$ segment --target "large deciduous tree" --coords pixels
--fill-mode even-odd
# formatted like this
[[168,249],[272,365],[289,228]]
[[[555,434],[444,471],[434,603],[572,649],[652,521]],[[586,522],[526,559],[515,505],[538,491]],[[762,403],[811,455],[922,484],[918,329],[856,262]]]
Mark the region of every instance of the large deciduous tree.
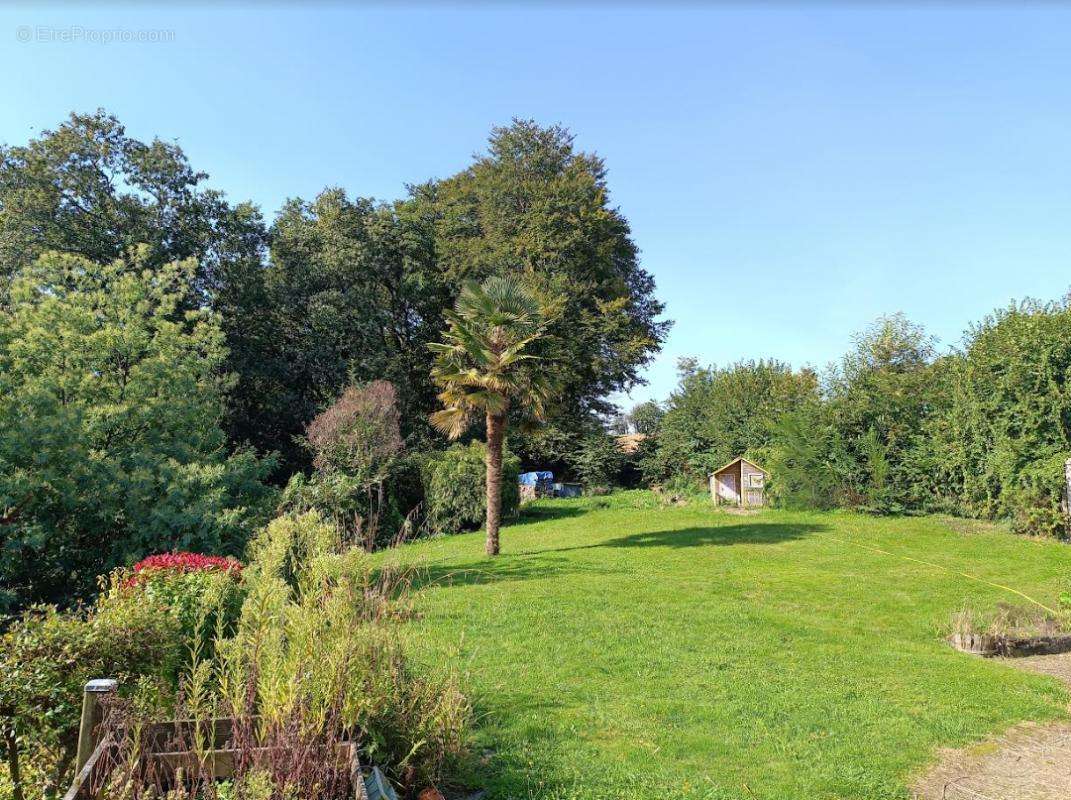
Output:
[[[610,202],[605,163],[595,155],[577,150],[569,130],[516,120],[511,125],[492,129],[488,150],[468,168],[452,177],[412,188],[408,213],[432,225],[436,263],[442,275],[454,285],[518,269],[535,275],[565,299],[561,313],[549,328],[555,339],[546,353],[553,358],[544,368],[553,372],[559,387],[549,425],[580,435],[595,417],[612,412],[608,397],[641,381],[640,371],[659,349],[670,324],[659,319],[664,307],[654,294],[654,278],[641,267],[627,219]],[[546,458],[537,437],[513,443],[528,462]],[[560,439],[551,429],[547,441]]]
[[449,326],[443,335],[444,342],[431,343],[429,347],[437,358],[431,376],[442,390],[438,397],[444,408],[431,415],[432,424],[452,438],[459,438],[480,415],[485,419],[487,448],[486,469],[487,508],[486,513],[487,555],[498,555],[502,481],[502,456],[508,416],[512,408],[518,415],[542,419],[554,384],[548,363],[533,353],[555,316],[555,301],[541,302],[536,294],[515,278],[493,276],[481,284],[469,283],[462,289],[452,312],[446,312]]
[[350,200],[341,189],[329,189],[310,202],[292,200],[283,208],[272,229],[271,263],[266,274],[266,310],[273,322],[271,339],[265,342],[266,362],[274,367],[264,378],[261,400],[249,413],[249,438],[263,449],[280,449],[292,465],[302,465],[304,455],[292,443],[318,412],[337,397],[348,383],[388,379],[396,388],[403,435],[417,442],[428,439],[427,416],[434,406],[435,391],[430,379],[431,355],[426,346],[444,327],[442,312],[455,297],[436,269],[428,226],[402,209],[359,198]]
[[97,576],[115,565],[154,552],[183,548],[239,555],[247,531],[271,496],[260,482],[269,466],[248,451],[230,452],[221,426],[224,394],[232,380],[223,370],[226,351],[218,318],[208,311],[187,310],[196,272],[193,260],[151,267],[149,250],[142,246],[134,257],[103,265],[75,255],[47,254],[13,276],[10,305],[0,309],[0,583],[5,589],[0,606],[14,607],[34,601],[64,602],[92,591]]
[[115,117],[100,110],[91,114],[74,114],[53,130],[47,130],[23,146],[0,146],[0,305],[4,302],[13,274],[49,251],[80,256],[102,265],[125,257],[137,247],[140,269],[156,270],[178,260],[193,259],[195,264],[184,301],[187,308],[209,307],[217,311],[227,344],[227,371],[235,376],[224,426],[234,442],[251,441],[267,452],[289,438],[270,435],[279,423],[263,414],[264,407],[277,409],[274,393],[285,370],[273,346],[276,333],[264,280],[267,232],[259,210],[248,202],[231,206],[222,192],[205,187],[206,174],[192,168],[178,144],[155,139],[148,143],[132,137]]

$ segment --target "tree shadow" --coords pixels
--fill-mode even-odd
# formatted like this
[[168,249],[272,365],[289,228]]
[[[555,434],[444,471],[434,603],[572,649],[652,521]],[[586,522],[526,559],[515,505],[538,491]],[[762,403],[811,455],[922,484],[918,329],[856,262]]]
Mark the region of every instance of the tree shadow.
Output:
[[827,525],[811,524],[755,522],[720,526],[698,527],[638,533],[610,540],[601,545],[607,547],[658,547],[683,548],[709,546],[724,546],[742,544],[772,544],[804,538],[812,534],[828,530]]
[[524,555],[608,548],[652,547],[683,548],[710,546],[725,546],[747,544],[774,544],[803,538],[811,534],[828,530],[827,526],[820,524],[795,524],[764,522],[754,522],[729,525],[696,527],[642,532],[591,544],[572,547],[527,551]]
[[646,531],[590,544],[571,547],[536,549],[504,553],[496,558],[456,564],[431,564],[418,567],[412,584],[413,588],[485,585],[499,582],[533,580],[572,574],[607,575],[619,571],[611,567],[556,554],[605,548],[649,548],[662,547],[672,549],[742,545],[766,545],[801,539],[829,528],[825,525],[753,522],[729,525]]
[[584,507],[557,505],[552,506],[538,505],[528,505],[522,507],[517,518],[509,522],[508,528],[516,528],[539,523],[573,518],[588,513],[591,509]]
[[569,574],[609,574],[614,571],[592,564],[578,562],[563,556],[544,555],[555,551],[544,551],[533,553],[503,554],[493,559],[457,564],[433,564],[418,566],[410,588],[417,590],[432,587],[448,587],[482,585],[511,581],[541,579]]

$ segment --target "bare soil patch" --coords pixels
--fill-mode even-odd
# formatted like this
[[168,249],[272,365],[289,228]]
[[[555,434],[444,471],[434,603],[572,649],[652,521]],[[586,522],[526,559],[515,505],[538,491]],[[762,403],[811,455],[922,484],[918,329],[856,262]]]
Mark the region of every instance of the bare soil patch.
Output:
[[[941,750],[937,764],[917,781],[913,788],[913,796],[918,800],[1066,800],[1071,796],[1071,721],[1042,724],[1027,722],[1014,726],[999,736],[966,748]],[[1071,653],[1004,659],[1011,666],[1056,677],[1071,688]]]

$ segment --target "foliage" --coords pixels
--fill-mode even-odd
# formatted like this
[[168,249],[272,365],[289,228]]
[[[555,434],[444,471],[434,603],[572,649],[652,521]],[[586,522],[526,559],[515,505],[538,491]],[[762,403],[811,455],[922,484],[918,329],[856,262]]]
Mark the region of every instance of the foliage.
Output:
[[291,469],[306,466],[307,454],[291,445],[328,399],[336,398],[347,384],[386,379],[396,387],[402,435],[419,447],[431,439],[427,418],[434,405],[434,389],[430,379],[432,355],[426,348],[444,326],[442,313],[452,302],[458,288],[437,269],[433,238],[427,220],[404,206],[381,205],[364,198],[349,199],[341,189],[327,189],[311,202],[294,200],[286,204],[272,226],[271,262],[265,273],[264,296],[240,312],[243,318],[269,318],[270,331],[256,343],[260,391],[247,423],[252,439],[265,449],[280,449]]
[[694,359],[682,359],[679,366],[680,383],[667,402],[665,414],[661,421],[654,450],[645,457],[644,472],[650,481],[662,481],[677,475],[691,482],[703,481],[709,473],[736,457],[760,451],[770,443],[770,425],[781,415],[816,397],[817,379],[813,372],[806,370],[795,372],[786,364],[775,361],[739,362],[726,368],[700,367]]
[[55,129],[44,131],[25,145],[0,147],[0,306],[14,275],[26,269],[41,256],[52,251],[85,258],[101,265],[127,258],[134,248],[141,248],[142,268],[154,272],[174,262],[193,258],[195,265],[184,309],[211,308],[218,314],[227,345],[225,368],[235,379],[229,393],[224,426],[234,444],[254,443],[265,454],[290,443],[272,435],[277,428],[260,412],[287,398],[276,398],[269,389],[281,366],[270,346],[279,331],[269,311],[272,298],[267,294],[263,268],[268,236],[260,211],[250,203],[229,204],[221,191],[204,187],[208,175],[192,167],[178,144],[157,139],[147,143],[131,137],[115,117],[100,110],[90,114],[73,114]]
[[153,679],[167,682],[174,679],[185,656],[177,618],[152,597],[119,598],[103,607],[84,613],[61,612],[50,606],[29,608],[2,636],[0,646],[0,726],[12,726],[19,742],[21,771],[25,785],[48,798],[56,795],[72,777],[71,765],[75,754],[83,690],[86,681],[105,676],[118,679],[125,688]]
[[1059,537],[1068,536],[1067,514],[1062,505],[1065,488],[1064,463],[1071,454],[1071,397],[1066,375],[1071,374],[1071,308],[1066,300],[1049,304],[1027,301],[992,314],[970,330],[962,351],[937,358],[931,337],[900,315],[883,318],[855,338],[855,347],[827,377],[823,402],[802,415],[786,415],[774,426],[769,459],[773,471],[772,496],[789,505],[854,505],[875,511],[936,510],[972,516],[1009,518],[1016,531]]
[[581,438],[574,456],[574,469],[581,482],[589,488],[608,487],[619,482],[620,475],[625,467],[626,456],[616,438],[599,427]]
[[[309,466],[309,453],[296,441],[316,414],[349,383],[388,380],[397,388],[402,434],[416,450],[433,444],[427,415],[436,407],[428,343],[436,340],[444,325],[443,312],[452,306],[466,281],[521,272],[552,292],[567,295],[545,354],[560,387],[551,423],[574,435],[595,414],[608,412],[607,394],[635,385],[668,331],[650,274],[641,268],[627,220],[610,204],[605,165],[597,156],[577,151],[568,130],[521,121],[492,130],[488,151],[455,176],[414,186],[404,200],[383,204],[329,187],[312,200],[289,200],[267,230],[259,210],[249,204],[230,204],[173,142],[133,139],[114,116],[100,112],[75,115],[22,146],[0,147],[0,306],[10,277],[53,249],[104,264],[128,256],[132,247],[144,246],[144,267],[152,272],[176,260],[195,259],[196,265],[184,308],[216,311],[227,347],[224,371],[233,376],[222,423],[232,446],[251,445],[260,453],[280,453],[276,483]],[[546,460],[538,438],[517,430],[513,446],[535,461]]]
[[968,606],[951,614],[950,633],[963,636],[987,635],[1004,639],[1016,639],[1063,635],[1067,633],[1069,620],[1066,614],[1056,615],[1036,605],[1018,604],[999,602],[993,608],[981,609]]
[[455,440],[479,417],[503,417],[513,406],[516,413],[535,420],[543,419],[554,384],[547,377],[545,362],[532,352],[534,344],[545,344],[547,327],[555,315],[557,298],[540,298],[535,291],[513,278],[491,277],[481,285],[470,282],[464,286],[453,311],[445,312],[449,326],[442,336],[443,342],[429,343],[429,349],[436,355],[431,377],[441,390],[438,397],[443,408],[432,415],[432,424]]
[[[549,329],[551,337],[539,351],[548,359],[544,368],[558,387],[552,423],[570,431],[588,420],[591,413],[608,414],[613,410],[605,398],[640,382],[640,370],[654,357],[670,326],[659,318],[664,308],[654,295],[654,279],[641,266],[627,220],[610,203],[605,164],[598,156],[576,150],[571,132],[559,126],[542,127],[530,121],[514,120],[511,125],[492,129],[488,150],[466,169],[450,178],[413,187],[405,206],[410,216],[431,221],[438,269],[455,287],[493,275],[527,275],[564,301]],[[540,439],[517,438],[517,445],[524,445],[526,462],[537,463],[545,460],[535,448]]]
[[[429,454],[425,457],[422,472],[425,495],[425,517],[428,528],[435,533],[449,534],[481,527],[485,518],[486,492],[486,446],[479,442],[472,442],[467,445],[455,445],[446,450]],[[518,480],[520,469],[520,461],[506,450],[503,460],[501,491],[502,513],[506,519],[516,514],[520,502]]]
[[943,394],[934,390],[940,365],[936,360],[933,340],[923,329],[900,314],[882,317],[853,338],[853,348],[825,378],[829,415],[853,465],[846,476],[845,496],[875,511],[898,511],[917,500],[918,493],[914,486],[922,477],[911,471],[912,451],[926,422],[943,411]]
[[306,436],[315,453],[314,466],[319,470],[345,473],[367,487],[383,483],[389,475],[392,465],[403,448],[394,386],[386,381],[379,380],[366,385],[348,387],[334,404],[320,414],[309,424]]
[[666,412],[657,402],[649,400],[634,406],[628,414],[628,422],[632,432],[649,436],[656,436]]
[[296,472],[284,491],[282,508],[300,513],[315,510],[334,522],[348,543],[361,544],[368,550],[387,544],[406,534],[410,517],[416,512],[420,502],[418,470],[404,456],[395,389],[388,381],[377,381],[365,386],[348,388],[341,397],[308,426],[306,440],[315,454],[314,463],[315,471],[311,477]]
[[382,497],[370,502],[368,488],[357,479],[343,473],[333,472],[316,472],[310,478],[299,472],[290,479],[282,495],[280,510],[292,513],[316,512],[334,524],[347,544],[358,545],[370,550],[389,545],[410,535],[414,527],[422,499],[418,465],[414,459],[402,459],[395,465]]
[[210,653],[212,637],[230,629],[237,617],[244,595],[241,579],[242,564],[235,559],[191,553],[151,555],[128,569],[118,569],[109,576],[103,594],[97,599],[96,608],[104,616],[125,605],[142,603],[161,610],[176,620],[183,653]]
[[941,455],[942,476],[962,511],[977,516],[1010,516],[1020,531],[1068,536],[1066,517],[1059,508],[1063,493],[1063,463],[1071,454],[1071,305],[1068,298],[1056,303],[1023,302],[995,312],[969,331],[962,356],[951,365],[951,404],[945,424],[931,432],[930,440]]
[[115,117],[100,110],[92,114],[73,114],[54,130],[46,130],[26,145],[0,147],[0,266],[0,286],[50,250],[80,256],[100,264],[126,258],[133,247],[144,247],[144,268],[154,271],[176,261],[195,258],[197,265],[191,286],[190,308],[199,306],[226,291],[235,275],[248,261],[258,262],[264,233],[259,213],[249,205],[230,206],[219,191],[202,188],[206,175],[193,169],[178,145],[158,139],[146,144],[129,136]]
[[437,398],[444,407],[430,416],[432,425],[456,440],[481,416],[486,423],[486,523],[488,555],[496,555],[499,549],[498,532],[502,509],[503,453],[508,414],[526,421],[544,420],[550,397],[557,387],[549,365],[533,350],[547,344],[546,332],[563,298],[547,295],[515,278],[492,276],[481,285],[466,283],[452,311],[446,314],[450,327],[441,335],[444,341],[428,344],[436,358],[431,377],[441,390]]
[[[216,639],[213,657],[192,664],[182,683],[180,717],[195,720],[222,718],[232,720],[232,747],[237,751],[235,783],[217,796],[218,786],[206,781],[179,788],[176,798],[215,798],[259,787],[265,797],[284,797],[293,800],[327,800],[350,795],[348,765],[335,758],[335,745],[343,740],[355,741],[363,763],[383,764],[407,792],[450,778],[467,754],[472,711],[453,677],[416,669],[407,660],[399,625],[408,615],[407,587],[412,576],[387,568],[376,569],[362,550],[340,546],[337,530],[314,514],[278,517],[251,541],[248,566],[243,574],[247,594],[234,634]],[[117,728],[130,749],[127,767],[115,774],[115,790],[129,789],[132,798],[153,796],[153,776],[137,771],[137,711],[134,720]],[[200,754],[206,747],[193,732],[182,744]]]
[[229,379],[222,371],[226,351],[218,319],[210,313],[182,309],[190,294],[194,263],[182,262],[148,270],[143,250],[130,260],[101,265],[76,256],[47,255],[17,275],[11,289],[13,305],[0,314],[0,570],[7,607],[43,600],[63,602],[91,593],[93,576],[156,551],[178,549],[238,554],[249,530],[270,506],[272,493],[260,482],[271,465],[246,450],[229,453],[219,422]]
[[[407,610],[402,584],[388,572],[376,571],[361,550],[339,548],[336,530],[312,514],[275,520],[252,542],[247,580],[248,595],[235,638],[218,644],[223,697],[237,717],[254,710],[266,723],[284,724],[299,709],[322,721],[330,711],[337,711],[344,728],[357,730],[368,759],[389,764],[398,776],[410,767],[424,781],[438,780],[451,761],[464,753],[470,709],[453,684],[421,677],[407,664],[394,621]],[[255,681],[254,709],[248,708],[247,682]]]
[[851,463],[838,432],[829,419],[827,408],[815,400],[781,415],[771,426],[771,437],[765,461],[771,475],[767,490],[770,500],[784,508],[805,509],[827,509],[846,501],[844,494],[847,476],[851,471]]

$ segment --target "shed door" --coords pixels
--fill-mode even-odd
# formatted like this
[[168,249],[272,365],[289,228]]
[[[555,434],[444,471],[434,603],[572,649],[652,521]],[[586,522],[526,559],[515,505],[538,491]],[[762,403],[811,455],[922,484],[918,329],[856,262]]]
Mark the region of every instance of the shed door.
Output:
[[719,497],[727,501],[735,503],[739,502],[740,497],[737,486],[737,477],[735,473],[728,472],[718,476],[719,488]]

